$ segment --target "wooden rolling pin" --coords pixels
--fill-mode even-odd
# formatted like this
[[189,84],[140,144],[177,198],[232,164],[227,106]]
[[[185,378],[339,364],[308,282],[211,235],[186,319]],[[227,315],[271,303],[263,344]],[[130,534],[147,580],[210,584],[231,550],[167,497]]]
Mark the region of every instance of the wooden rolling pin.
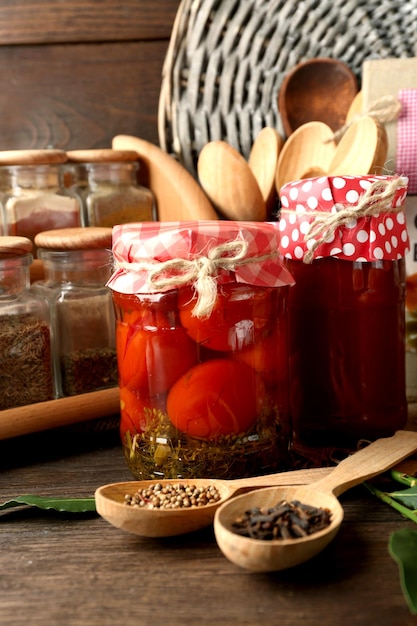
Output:
[[6,439],[32,433],[100,418],[119,414],[120,408],[119,388],[117,387],[59,399],[4,410],[0,411],[0,440]]

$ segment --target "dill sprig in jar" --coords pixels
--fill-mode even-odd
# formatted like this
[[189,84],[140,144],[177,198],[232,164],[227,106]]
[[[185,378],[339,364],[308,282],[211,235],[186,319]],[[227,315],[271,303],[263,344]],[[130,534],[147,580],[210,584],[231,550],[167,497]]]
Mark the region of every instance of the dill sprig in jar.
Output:
[[82,215],[83,225],[111,227],[115,224],[144,221],[151,221],[155,219],[155,200],[151,190],[138,183],[138,174],[140,166],[137,153],[133,151],[106,149],[92,149],[90,150],[76,150],[67,152],[68,163],[65,167],[67,181],[71,189],[79,195],[82,201],[83,210]]
[[109,283],[116,311],[116,336],[121,404],[121,437],[126,460],[135,478],[189,478],[204,477],[233,478],[264,473],[288,467],[290,434],[287,395],[288,388],[285,307],[288,286],[293,280],[282,265],[278,250],[279,233],[275,225],[264,223],[220,221],[170,222],[118,225],[113,230],[113,252],[115,271]]
[[405,426],[407,418],[405,383],[405,257],[409,249],[404,206],[408,180],[403,177],[375,176],[324,176],[286,184],[280,191],[282,207],[279,224],[281,235],[280,249],[295,280],[288,297],[289,336],[290,398],[295,447],[325,454],[335,448],[355,450],[360,440],[389,436]]
[[38,234],[35,239],[38,250],[37,254],[44,267],[44,279],[34,283],[32,288],[46,299],[50,307],[53,336],[53,361],[58,397],[77,395],[111,387],[117,385],[117,364],[115,346],[115,321],[111,293],[106,284],[111,272],[111,229],[107,228],[80,227],[80,228],[46,231]]
[[1,361],[0,382],[0,410],[8,409],[50,400],[54,398],[51,351],[51,341],[49,309],[44,300],[30,290],[30,266],[32,262],[32,243],[27,237],[1,236],[0,241],[0,357]]

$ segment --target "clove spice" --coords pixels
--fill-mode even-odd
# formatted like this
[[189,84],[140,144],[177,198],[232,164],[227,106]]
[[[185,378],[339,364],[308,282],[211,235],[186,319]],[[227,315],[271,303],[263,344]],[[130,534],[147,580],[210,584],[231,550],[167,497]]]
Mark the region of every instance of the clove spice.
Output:
[[240,535],[261,540],[297,539],[317,532],[328,526],[331,521],[331,513],[329,509],[319,508],[294,500],[289,502],[282,500],[273,507],[267,508],[255,507],[247,511],[233,522],[232,527],[233,532]]

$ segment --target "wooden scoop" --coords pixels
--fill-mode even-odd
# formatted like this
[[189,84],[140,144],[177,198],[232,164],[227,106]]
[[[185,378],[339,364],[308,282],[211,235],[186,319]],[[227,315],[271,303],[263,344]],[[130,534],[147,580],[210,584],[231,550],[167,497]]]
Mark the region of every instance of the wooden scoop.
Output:
[[327,172],[336,150],[336,144],[333,139],[334,134],[330,127],[322,122],[317,121],[307,123],[297,128],[287,140],[284,145],[279,155],[276,174],[276,189],[278,193],[284,184],[306,177],[306,172]]
[[251,169],[257,181],[267,208],[267,212],[270,216],[274,211],[277,197],[275,185],[275,179],[279,155],[284,145],[284,139],[275,128],[268,127],[264,127],[256,137],[249,155],[248,162]]
[[[337,481],[340,474],[333,474],[338,469],[330,468],[315,468],[283,472],[265,476],[260,476],[235,480],[203,479],[186,479],[131,481],[107,484],[97,489],[95,495],[97,512],[106,520],[119,529],[145,537],[164,537],[180,535],[199,530],[211,524],[219,507],[239,494],[252,490],[274,486],[289,486],[304,485],[317,481],[313,484],[325,488],[325,484],[318,481],[332,474]],[[128,506],[124,502],[126,494],[133,495],[140,489],[148,487],[156,483],[194,485],[203,487],[216,486],[221,496],[218,502],[201,507],[170,509],[151,509]],[[382,461],[379,470],[372,465],[369,469],[370,473],[359,479],[351,466],[356,464],[355,458],[362,459],[365,451],[353,454],[351,462],[344,466],[349,474],[349,486],[387,469],[417,449],[417,433],[408,432],[399,435],[390,444],[390,439],[383,439],[377,450],[382,446],[382,455],[387,454],[387,458]],[[402,464],[396,468],[406,473],[414,473],[417,464],[411,461],[411,465]],[[338,490],[336,495],[348,488],[347,484]],[[266,494],[268,490],[262,489],[262,494]],[[362,472],[360,463],[358,472]],[[230,541],[236,541],[236,535]]]
[[357,80],[351,69],[344,62],[331,58],[313,58],[297,64],[285,77],[281,85],[278,98],[278,106],[284,130],[288,138],[299,126],[311,121],[320,121],[327,124],[334,132],[345,123],[348,110],[358,90]]
[[267,213],[266,203],[254,174],[245,158],[225,141],[219,140],[209,142],[202,148],[198,160],[197,167],[200,183],[212,203],[223,216],[231,220],[266,221]]
[[384,166],[387,157],[388,149],[388,142],[387,133],[384,126],[373,118],[369,116],[363,116],[352,122],[339,142],[337,149],[328,169],[328,174],[332,176],[337,175],[353,175],[380,174]]
[[[319,468],[278,473],[271,475],[237,480],[201,479],[189,479],[134,481],[108,484],[98,488],[95,494],[97,511],[102,517],[115,526],[130,533],[150,537],[162,537],[179,535],[198,530],[210,525],[213,521],[216,509],[224,502],[236,494],[248,489],[278,485],[292,485],[303,484],[324,476],[330,471],[326,468]],[[163,485],[180,483],[187,485],[205,486],[214,485],[222,496],[219,502],[196,508],[168,509],[150,509],[127,506],[123,501],[126,494],[134,495],[138,490],[152,485],[157,482]]]
[[[417,450],[417,432],[398,431],[393,437],[380,439],[345,459],[325,477],[306,486],[273,488],[263,489],[238,496],[220,507],[215,514],[214,527],[216,539],[221,550],[229,560],[243,568],[258,572],[265,572],[281,570],[293,567],[310,559],[324,549],[338,532],[344,516],[343,509],[336,497],[356,485],[388,469]],[[316,507],[329,509],[331,513],[331,521],[329,526],[313,534],[294,539],[283,539],[268,541],[241,536],[233,532],[233,523],[239,517],[255,507],[272,507],[284,500],[289,501],[297,500],[302,503]]]
[[196,220],[217,220],[218,216],[214,208],[205,194],[191,174],[177,161],[157,146],[140,138],[128,135],[119,135],[113,138],[112,147],[116,150],[132,150],[136,152],[141,162],[147,171],[147,184],[154,194],[156,199],[158,217],[159,221]]

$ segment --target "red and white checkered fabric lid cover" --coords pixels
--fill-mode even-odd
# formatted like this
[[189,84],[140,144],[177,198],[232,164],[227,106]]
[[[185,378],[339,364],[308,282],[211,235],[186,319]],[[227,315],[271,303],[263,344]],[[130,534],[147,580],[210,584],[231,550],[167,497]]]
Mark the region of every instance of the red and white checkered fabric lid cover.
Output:
[[[371,184],[379,180],[391,180],[389,176],[322,176],[314,178],[291,182],[281,188],[280,195],[282,208],[279,228],[281,233],[280,250],[285,257],[301,260],[314,243],[314,239],[305,242],[305,237],[317,215],[325,213],[336,213],[340,207],[354,207]],[[320,243],[314,252],[314,258],[331,257],[353,261],[372,261],[381,259],[394,260],[404,257],[409,250],[409,241],[404,210],[397,207],[403,207],[407,191],[407,178],[405,184],[396,191],[392,204],[393,211],[384,211],[377,215],[355,217],[352,210],[352,219],[347,223],[337,227],[333,235]]]
[[397,142],[396,165],[396,170],[399,174],[407,176],[409,180],[408,189],[409,196],[417,194],[417,88],[415,89],[403,89],[399,91],[398,98],[401,103],[401,113],[397,122]]
[[214,220],[205,221],[151,222],[122,224],[114,227],[112,250],[115,268],[113,274],[108,282],[108,286],[115,291],[126,294],[149,293],[155,291],[148,283],[149,269],[140,267],[150,264],[154,267],[172,259],[184,259],[191,260],[207,255],[209,251],[222,244],[234,241],[243,241],[248,243],[245,259],[252,258],[252,262],[241,264],[237,263],[233,271],[219,269],[216,278],[219,283],[237,282],[270,287],[280,287],[295,282],[282,262],[282,257],[279,252],[279,231],[276,224],[268,222],[241,222]]

